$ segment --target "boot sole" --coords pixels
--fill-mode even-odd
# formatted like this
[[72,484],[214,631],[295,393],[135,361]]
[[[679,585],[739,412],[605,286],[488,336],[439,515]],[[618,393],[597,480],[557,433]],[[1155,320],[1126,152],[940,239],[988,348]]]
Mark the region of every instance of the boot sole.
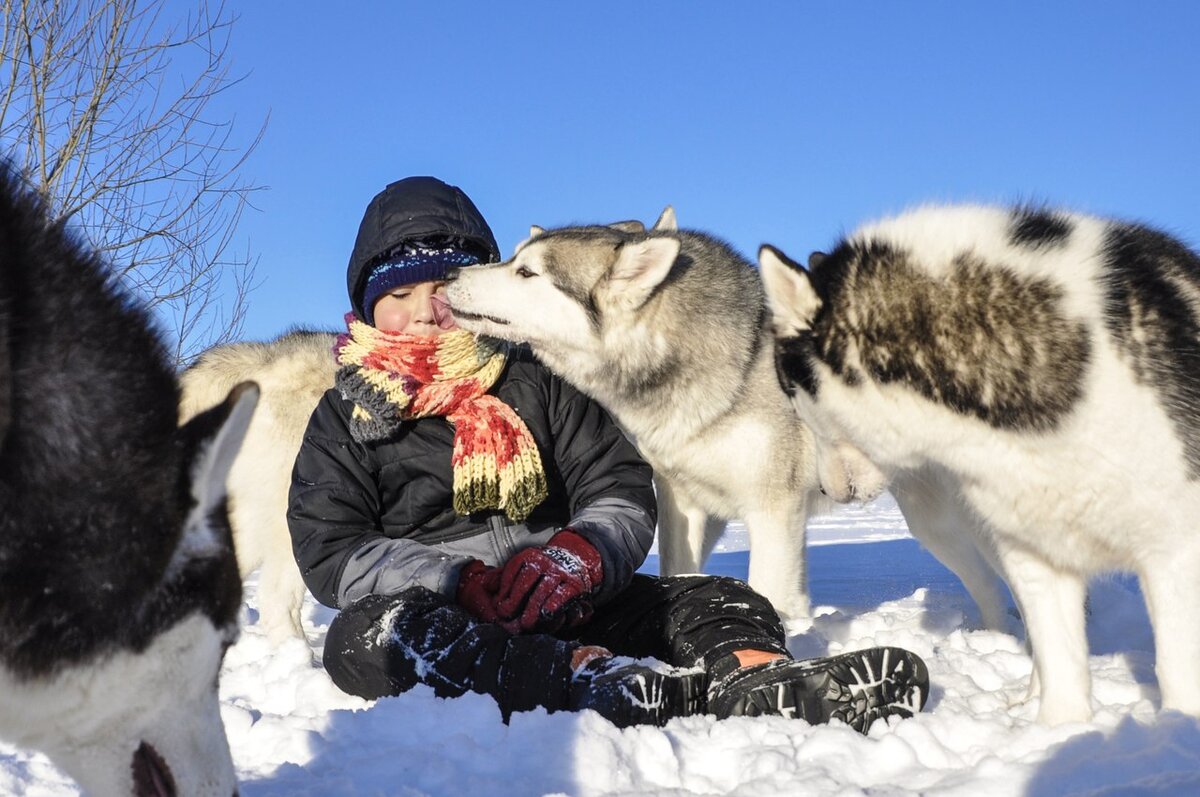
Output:
[[719,707],[718,714],[722,716],[751,716],[774,715],[803,719],[814,725],[838,719],[865,735],[873,722],[881,717],[898,716],[907,718],[920,711],[928,698],[928,673],[923,661],[911,652],[898,648],[875,648],[838,655],[813,664],[790,661],[778,667],[769,667],[749,675],[747,681],[737,685],[747,692],[726,706]]

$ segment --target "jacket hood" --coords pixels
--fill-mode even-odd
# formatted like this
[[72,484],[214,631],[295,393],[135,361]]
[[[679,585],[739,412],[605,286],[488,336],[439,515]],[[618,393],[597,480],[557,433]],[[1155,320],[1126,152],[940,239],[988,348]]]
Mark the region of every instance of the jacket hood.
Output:
[[358,318],[366,321],[361,301],[365,282],[374,266],[384,261],[400,244],[423,239],[457,239],[457,246],[477,251],[486,263],[500,260],[498,246],[488,224],[469,197],[459,188],[428,176],[416,176],[393,182],[371,200],[363,216],[347,268],[347,288],[353,311]]

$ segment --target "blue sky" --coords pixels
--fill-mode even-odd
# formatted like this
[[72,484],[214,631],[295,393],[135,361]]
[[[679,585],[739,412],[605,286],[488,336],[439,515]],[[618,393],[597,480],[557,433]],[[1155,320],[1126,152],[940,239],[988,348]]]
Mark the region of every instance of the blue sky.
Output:
[[260,261],[244,336],[264,340],[293,325],[336,328],[346,308],[344,268],[364,206],[388,182],[411,174],[432,174],[464,188],[488,218],[506,256],[530,227],[639,218],[650,221],[670,202],[683,225],[717,234],[750,258],[764,241],[801,256],[868,219],[926,201],[1040,201],[1151,222],[1200,244],[1200,4],[1189,2],[855,2],[350,3],[234,2],[233,69],[247,78],[220,100],[248,136],[269,112],[265,140],[246,167],[247,177],[267,187],[244,217],[240,232]]

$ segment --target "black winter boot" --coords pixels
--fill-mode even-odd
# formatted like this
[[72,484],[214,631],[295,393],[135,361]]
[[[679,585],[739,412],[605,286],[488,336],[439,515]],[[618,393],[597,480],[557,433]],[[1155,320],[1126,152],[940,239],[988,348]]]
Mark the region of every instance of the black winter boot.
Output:
[[781,659],[760,665],[738,668],[711,684],[708,690],[708,710],[718,717],[772,715],[803,719],[812,724],[824,723],[836,717],[865,735],[874,719],[890,716],[910,717],[921,710],[928,696],[928,673],[923,661],[915,654],[900,648],[882,647],[851,652],[828,658],[803,660]]
[[672,718],[706,713],[706,675],[703,669],[680,669],[656,662],[651,664],[625,657],[604,657],[592,661],[581,668],[573,677],[570,689],[570,708],[574,710],[592,709],[619,727],[647,724],[661,726]]

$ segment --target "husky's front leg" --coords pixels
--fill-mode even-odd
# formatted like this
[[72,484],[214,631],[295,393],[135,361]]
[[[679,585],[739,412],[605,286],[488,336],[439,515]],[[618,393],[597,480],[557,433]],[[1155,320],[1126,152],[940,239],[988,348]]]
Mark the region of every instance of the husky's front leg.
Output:
[[660,561],[660,573],[664,575],[679,575],[700,573],[707,558],[724,528],[724,521],[709,516],[691,502],[683,492],[664,477],[656,474],[655,483],[659,511],[658,522],[658,537]]
[[1195,716],[1200,716],[1200,624],[1196,621],[1200,613],[1200,546],[1193,544],[1190,550],[1176,547],[1158,560],[1144,563],[1139,573],[1153,627],[1156,653],[1156,670],[1159,682],[1163,709],[1180,711]]
[[1030,698],[1040,691],[1039,722],[1048,725],[1090,721],[1092,714],[1090,699],[1090,678],[1084,609],[1086,582],[1082,576],[1056,568],[1036,554],[1001,544],[999,553],[1007,580],[1020,607],[1033,657],[1034,670],[1030,684]]
[[893,478],[891,490],[913,536],[960,579],[979,609],[985,629],[1009,632],[1012,625],[1007,610],[1007,600],[998,575],[983,553],[984,545],[991,545],[991,541],[983,538],[985,522],[969,509],[952,478],[929,467],[918,470],[901,472]]
[[787,620],[805,620],[811,617],[809,598],[807,590],[805,509],[803,497],[798,501],[792,501],[746,514],[745,521],[750,542],[749,584],[757,592],[767,598],[781,615]]

